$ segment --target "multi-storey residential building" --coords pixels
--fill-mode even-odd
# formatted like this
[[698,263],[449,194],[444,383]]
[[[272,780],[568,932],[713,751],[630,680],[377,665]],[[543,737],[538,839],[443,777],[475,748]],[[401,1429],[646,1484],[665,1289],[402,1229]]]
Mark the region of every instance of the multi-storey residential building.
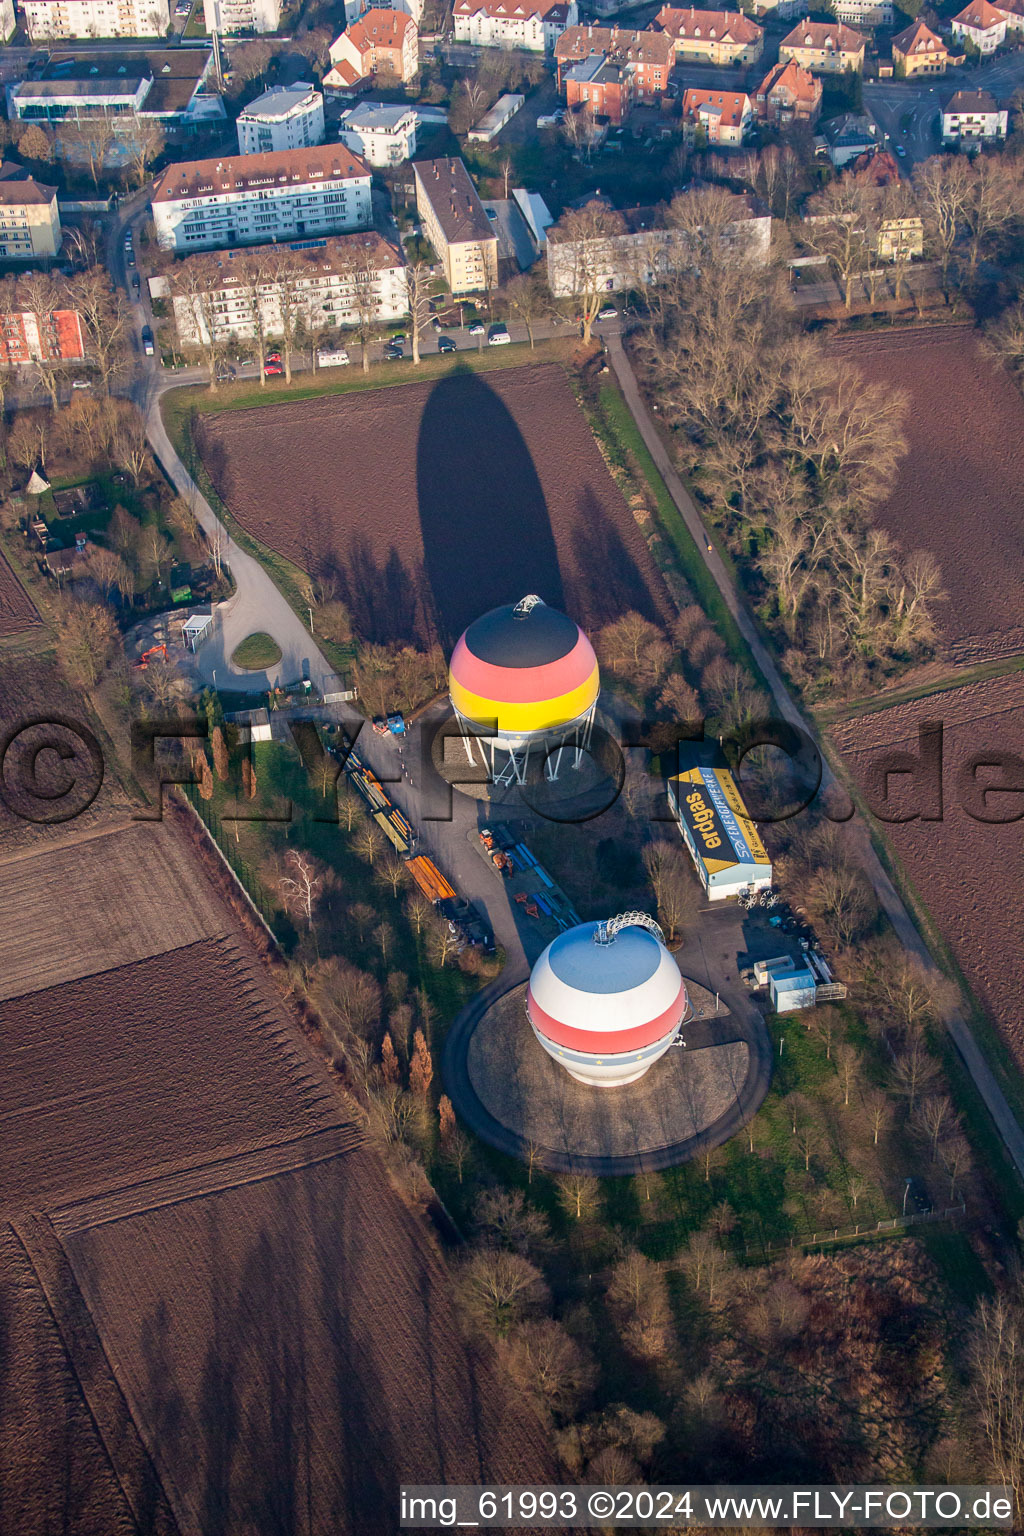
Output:
[[969,4],[953,18],[951,25],[953,38],[971,41],[982,54],[994,53],[1005,41],[1007,26],[1006,15],[987,0],[970,0]]
[[168,0],[24,0],[23,9],[28,36],[32,42],[47,42],[77,38],[113,38],[164,37],[170,22]]
[[253,101],[240,113],[236,124],[240,154],[251,154],[297,148],[309,148],[323,143],[325,135],[323,95],[310,84],[299,82],[292,86],[271,88]]
[[415,110],[409,106],[363,101],[342,113],[339,128],[339,140],[369,164],[376,167],[392,166],[411,158],[415,151],[418,120]]
[[[175,266],[169,278],[178,339],[184,347],[255,337],[260,330],[268,337],[285,333],[281,296],[287,288],[286,310],[293,326],[300,318],[308,332],[352,325],[365,318],[371,305],[376,319],[385,323],[404,317],[409,307],[406,270],[399,250],[374,232],[302,242],[297,246],[255,247],[254,255],[267,257],[268,276],[254,288],[232,271],[234,252],[191,256]],[[273,272],[274,257],[288,268],[285,274]],[[256,304],[261,324],[257,326]]]
[[213,50],[200,48],[179,48],[149,52],[52,54],[38,77],[8,83],[6,90],[9,119],[55,126],[65,121],[82,122],[99,117],[107,118],[117,135],[130,138],[140,124],[157,123],[171,142],[184,141],[206,126],[222,123],[226,116],[222,97],[206,88],[213,66]]
[[832,23],[815,23],[806,18],[780,42],[779,59],[783,62],[793,60],[809,71],[816,73],[842,73],[846,71],[862,72],[863,68],[867,38],[840,22]]
[[1000,107],[994,97],[986,91],[957,91],[942,110],[942,139],[946,145],[975,145],[987,142],[997,142],[1006,138],[1008,123],[1008,110]]
[[682,98],[682,121],[684,142],[691,144],[702,142],[716,146],[738,146],[742,144],[753,120],[753,108],[749,96],[741,92],[690,88],[685,91]]
[[651,29],[668,34],[673,40],[677,61],[695,61],[724,65],[749,65],[757,62],[764,48],[764,29],[738,11],[700,10],[692,7],[684,9],[664,4],[651,24]]
[[443,266],[446,280],[453,294],[483,290],[498,284],[497,238],[462,159],[438,159],[414,163],[417,209],[425,234]]
[[894,20],[894,7],[891,0],[835,0],[834,10],[837,20],[855,27],[874,28],[892,25]]
[[411,16],[401,10],[374,8],[366,12],[332,43],[330,49],[331,69],[322,82],[326,88],[344,89],[378,77],[407,82],[414,78],[419,68],[417,27]]
[[6,162],[0,165],[0,260],[41,261],[54,257],[60,249],[62,240],[56,189],[37,182],[22,166]]
[[[692,252],[689,234],[668,224],[664,207],[637,207],[613,216],[619,232],[605,234],[587,242],[568,238],[556,225],[547,231],[547,280],[552,295],[559,298],[572,297],[580,290],[580,275],[585,272],[587,289],[622,291],[654,282],[692,263]],[[743,195],[734,196],[735,219],[723,230],[722,239],[727,246],[741,246],[753,262],[763,264],[768,262],[771,237],[771,215],[756,199]]]
[[1005,19],[1007,40],[1010,40],[1024,32],[1024,0],[1001,0],[995,7]]
[[26,365],[32,362],[58,363],[84,360],[85,354],[80,316],[76,310],[61,309],[44,314],[27,311],[0,313],[0,362],[10,367]]
[[775,65],[758,87],[753,100],[757,117],[773,126],[784,127],[796,122],[816,123],[820,112],[823,89],[822,81],[791,60]]
[[475,45],[552,52],[559,36],[570,26],[578,23],[578,8],[575,0],[456,0],[453,11],[455,39]]
[[291,241],[366,228],[371,222],[371,169],[343,145],[173,164],[157,179],[151,196],[158,243],[162,249],[186,252],[281,240]]
[[370,9],[381,7],[395,9],[411,16],[418,29],[421,25],[425,0],[345,0],[344,9],[346,27],[350,26]]
[[780,20],[790,19],[795,16],[799,16],[805,9],[804,0],[754,0],[751,8],[754,16],[761,19],[768,18]]
[[281,0],[204,0],[204,22],[207,32],[228,35],[252,32],[262,34],[277,31],[280,23]]
[[564,88],[567,71],[583,61],[602,56],[628,73],[630,98],[648,103],[656,103],[667,88],[674,60],[674,44],[665,33],[588,25],[570,26],[555,43],[555,57],[559,90]]
[[944,42],[919,19],[892,38],[892,56],[895,70],[908,78],[924,74],[944,74],[949,61],[949,55]]
[[607,119],[611,126],[621,126],[626,120],[637,97],[635,76],[630,67],[614,56],[593,55],[570,66],[564,73],[564,81],[567,107],[574,112],[583,109]]

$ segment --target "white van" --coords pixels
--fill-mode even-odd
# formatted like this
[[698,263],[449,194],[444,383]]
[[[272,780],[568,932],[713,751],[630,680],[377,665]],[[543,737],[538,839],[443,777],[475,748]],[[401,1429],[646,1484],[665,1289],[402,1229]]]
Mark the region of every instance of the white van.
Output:
[[351,361],[348,352],[342,348],[332,350],[319,350],[317,354],[318,365],[322,368],[327,367],[348,365]]

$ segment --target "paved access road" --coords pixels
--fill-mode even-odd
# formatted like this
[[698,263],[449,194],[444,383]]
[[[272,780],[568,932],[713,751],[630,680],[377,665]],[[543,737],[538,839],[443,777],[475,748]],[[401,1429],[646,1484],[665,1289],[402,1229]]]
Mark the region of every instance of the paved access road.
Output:
[[[694,504],[670,460],[641,395],[633,370],[617,335],[608,342],[611,362],[635,421],[677,507],[771,691],[774,703],[783,718],[816,741],[816,732],[795,704],[744,603],[740,598],[721,557],[708,540],[706,531]],[[863,819],[853,814],[849,799],[823,757],[822,793],[829,793],[835,816],[850,815],[845,825],[849,849],[864,870],[903,947],[934,973],[938,969],[912,918],[880,862]],[[965,1019],[957,1013],[946,1022],[949,1032],[995,1123],[1018,1173],[1024,1178],[1024,1133],[1006,1100]]]

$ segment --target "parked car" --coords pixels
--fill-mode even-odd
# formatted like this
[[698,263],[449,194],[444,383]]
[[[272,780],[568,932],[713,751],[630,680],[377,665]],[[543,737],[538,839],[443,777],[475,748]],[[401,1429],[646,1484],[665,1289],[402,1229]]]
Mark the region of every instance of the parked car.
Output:
[[279,361],[267,360],[264,365],[264,372],[266,376],[276,376],[283,375],[284,371],[283,364]]
[[217,373],[217,382],[226,382],[235,378],[236,374],[235,368],[228,364],[221,364]]
[[155,346],[154,337],[152,329],[149,325],[142,326],[141,335],[142,344],[145,355],[152,356],[155,354]]
[[317,354],[317,362],[320,367],[345,366],[350,364],[350,358],[347,350],[339,348],[332,349],[320,349]]
[[399,332],[392,335],[388,340],[388,345],[401,345],[407,340],[406,333],[402,332]]
[[497,322],[491,326],[488,335],[488,346],[511,344],[511,338],[506,325],[502,322]]
[[456,350],[456,344],[452,338],[441,335],[438,339],[438,353],[454,353]]
[[133,293],[137,299],[139,298],[141,289],[139,274],[136,272],[132,274],[131,283]]
[[282,355],[280,351],[276,350],[271,350],[266,355],[266,361],[269,363],[273,362],[278,363],[282,362]]
[[72,389],[83,390],[92,388],[92,379],[74,378],[71,385]]
[[468,327],[469,334],[475,336],[484,334],[486,327],[480,322],[475,322]]
[[133,251],[129,248],[127,248],[125,256],[126,264],[128,268],[135,268],[135,261]]
[[124,238],[124,247],[125,251],[131,251],[133,244],[133,235],[130,227],[126,232]]
[[617,308],[613,305],[605,305],[600,310],[597,317],[600,320],[607,320],[617,318],[618,313]]
[[906,148],[902,145],[896,145],[896,154],[901,158],[906,158]]

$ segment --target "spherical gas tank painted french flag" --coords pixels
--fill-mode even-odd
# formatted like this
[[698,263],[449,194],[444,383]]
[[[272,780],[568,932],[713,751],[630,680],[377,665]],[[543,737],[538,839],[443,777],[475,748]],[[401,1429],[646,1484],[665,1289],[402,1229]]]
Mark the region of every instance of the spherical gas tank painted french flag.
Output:
[[527,1014],[539,1042],[575,1079],[593,1085],[611,1088],[637,1080],[668,1050],[690,1008],[685,985],[675,960],[663,943],[660,928],[644,913],[628,913],[605,922],[587,922],[559,935],[544,951],[533,968],[527,991]]

